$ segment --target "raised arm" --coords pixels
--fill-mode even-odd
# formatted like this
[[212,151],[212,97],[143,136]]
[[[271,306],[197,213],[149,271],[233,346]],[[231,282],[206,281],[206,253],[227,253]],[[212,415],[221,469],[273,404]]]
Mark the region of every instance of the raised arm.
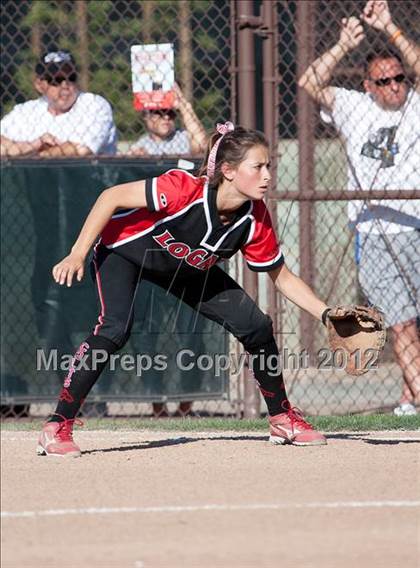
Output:
[[358,18],[351,17],[342,19],[342,28],[338,42],[330,49],[313,62],[306,70],[299,80],[298,84],[319,104],[327,109],[332,110],[335,99],[335,88],[329,85],[334,71],[337,65],[343,58],[348,53],[358,46],[364,37],[363,28]]
[[177,98],[177,107],[179,110],[186,130],[190,139],[192,154],[197,154],[204,153],[207,144],[206,137],[206,133],[192,106],[185,97],[179,86],[175,84],[174,88]]
[[83,277],[85,260],[93,244],[116,210],[120,208],[136,208],[146,207],[145,181],[136,181],[112,187],[102,192],[96,201],[87,218],[76,241],[73,246],[69,255],[67,256],[55,266],[52,271],[54,280],[61,285],[67,282],[67,286],[71,286],[74,275],[79,282]]
[[302,309],[313,315],[316,319],[321,320],[323,312],[327,309],[327,305],[317,297],[308,285],[300,278],[291,272],[286,265],[282,265],[281,267],[269,272],[270,277],[278,290],[288,299]]
[[391,42],[399,49],[407,66],[415,73],[417,82],[417,87],[419,87],[420,69],[420,47],[411,40],[407,38],[401,29],[396,26],[392,19],[387,0],[369,0],[366,5],[361,16],[362,20],[371,27],[386,34]]

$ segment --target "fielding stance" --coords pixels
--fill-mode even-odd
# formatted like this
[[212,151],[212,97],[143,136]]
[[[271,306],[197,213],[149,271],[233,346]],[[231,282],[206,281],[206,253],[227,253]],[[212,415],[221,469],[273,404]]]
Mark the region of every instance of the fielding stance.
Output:
[[[66,377],[56,410],[44,427],[40,436],[37,452],[42,455],[80,456],[80,448],[73,442],[72,431],[78,410],[107,363],[89,366],[94,350],[104,350],[110,355],[122,347],[128,339],[133,321],[133,308],[136,291],[140,280],[147,279],[171,293],[208,318],[219,323],[239,340],[250,355],[259,355],[251,359],[251,367],[268,408],[270,427],[270,441],[277,444],[314,445],[326,444],[325,437],[304,420],[302,414],[288,403],[281,370],[274,372],[266,362],[269,357],[279,355],[273,334],[272,321],[228,274],[215,264],[221,259],[228,259],[241,250],[251,270],[267,272],[280,292],[293,302],[320,320],[325,318],[327,307],[304,282],[287,268],[263,200],[269,189],[270,176],[268,143],[261,132],[233,126],[228,121],[212,135],[199,178],[180,170],[171,170],[156,178],[132,182],[109,188],[100,195],[90,213],[70,254],[53,268],[53,277],[58,284],[71,286],[74,276],[79,281],[83,278],[85,258],[100,233],[101,238],[94,248],[92,271],[98,293],[101,311],[92,334],[80,346],[74,358],[74,364]],[[77,368],[76,363],[82,359],[87,363]]]

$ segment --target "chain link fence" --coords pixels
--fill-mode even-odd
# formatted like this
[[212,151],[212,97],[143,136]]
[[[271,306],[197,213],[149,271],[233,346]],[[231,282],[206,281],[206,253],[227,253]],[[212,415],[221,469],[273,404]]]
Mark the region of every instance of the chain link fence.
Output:
[[[69,141],[87,147],[89,152],[96,154],[111,153],[142,155],[189,155],[200,152],[201,134],[223,117],[227,119],[231,115],[230,28],[230,3],[204,0],[194,2],[142,0],[122,1],[95,0],[23,1],[8,0],[2,4],[2,82],[5,87],[2,94],[2,116],[7,115],[16,105],[42,95],[58,108],[68,107],[77,88],[84,93],[70,113],[60,118],[60,125],[49,119],[40,103],[18,108],[2,126],[4,136],[20,142],[32,142],[33,148],[9,148],[9,156],[28,154],[35,149],[39,153],[39,139],[47,129],[62,143]],[[144,68],[153,80],[154,89],[163,93],[165,76],[169,55],[165,50],[167,43],[173,46],[175,74],[180,90],[174,101],[170,98],[166,109],[163,100],[149,111],[137,111],[134,104],[131,59],[131,47],[145,44],[157,44],[159,60],[144,61]],[[160,134],[175,129],[186,132],[186,137],[178,136],[170,144],[154,146],[143,142],[142,136]],[[42,148],[46,157],[58,154],[47,151],[54,141],[44,140]],[[69,51],[72,60],[59,59],[63,51]],[[115,128],[118,136],[118,145],[111,144]],[[62,148],[62,154],[67,155],[67,148]],[[32,119],[34,111],[39,120]],[[100,95],[87,97],[86,93]]]
[[[420,8],[417,1],[389,2],[390,18],[401,33],[381,31],[364,21],[362,41],[347,51],[333,47],[339,42],[343,18],[359,18],[367,3],[359,0],[268,1],[251,3],[255,18],[249,25],[255,32],[257,60],[254,71],[257,82],[256,123],[268,133],[271,125],[263,124],[263,93],[266,83],[260,79],[265,38],[275,37],[274,48],[277,126],[276,133],[277,163],[273,164],[277,182],[272,195],[279,233],[288,266],[303,277],[328,304],[372,302],[397,313],[389,323],[414,322],[419,313],[418,203],[420,183],[419,148],[418,99],[414,89],[418,59]],[[37,97],[35,68],[44,53],[69,50],[74,58],[78,82],[67,76],[59,85],[43,84],[48,89],[77,84],[82,91],[99,95],[112,106],[112,119],[105,115],[101,129],[93,143],[84,137],[107,109],[92,110],[93,124],[84,117],[78,125],[79,138],[69,137],[76,147],[87,146],[87,154],[129,156],[141,163],[156,155],[199,156],[202,151],[202,133],[212,129],[216,121],[235,119],[239,104],[248,93],[238,92],[238,36],[244,23],[240,16],[243,2],[201,1],[24,1],[6,0],[2,5],[2,117],[7,116],[16,105]],[[325,350],[325,328],[287,302],[279,302],[277,335],[285,365],[285,376],[291,399],[312,414],[335,414],[389,410],[396,405],[402,393],[408,401],[419,388],[420,352],[417,325],[397,327],[396,350],[389,339],[381,366],[356,379],[347,376]],[[183,96],[175,114],[137,112],[133,105],[130,46],[149,43],[174,45],[175,75]],[[231,374],[225,397],[195,401],[191,411],[197,415],[243,415],[245,376]],[[378,115],[372,122],[372,112],[358,96],[367,89],[408,91],[401,107],[396,104],[391,124]],[[151,402],[95,396],[91,397],[93,413],[116,415],[152,415]],[[6,149],[6,160],[19,155],[38,159],[74,155],[74,147],[51,150],[66,140],[33,142],[42,135],[34,131],[31,148]],[[158,125],[186,132],[187,145],[182,138],[168,149],[148,151],[139,141]],[[20,397],[3,399],[2,412],[44,415],[52,409],[48,400]],[[366,68],[368,55],[391,49],[402,57],[403,68]],[[342,113],[336,115],[333,106],[321,116],[318,91],[331,86]],[[259,294],[261,306],[275,315],[265,278],[259,277]],[[258,19],[263,4],[273,6],[275,15],[266,35]],[[331,57],[308,76],[308,67],[329,50]],[[360,157],[370,160],[368,181],[359,173]],[[5,260],[4,271],[16,270],[16,255]],[[241,279],[242,268],[236,258],[229,271]],[[21,313],[21,334],[33,324]],[[170,412],[177,411],[179,398],[167,399]],[[386,217],[395,206],[402,213],[396,220]],[[28,251],[34,248],[34,235],[27,231]],[[3,212],[7,216],[15,204],[3,201]],[[23,144],[28,130],[18,131],[17,140]],[[28,294],[18,273],[15,286]],[[15,381],[26,381],[25,373],[14,372]],[[4,302],[2,307],[19,312],[19,306]],[[407,61],[408,49],[403,39],[416,49]],[[356,204],[347,191],[358,191]],[[31,226],[23,217],[18,218],[23,228]],[[23,207],[24,215],[31,215],[27,202]],[[402,172],[395,182],[393,171]],[[228,351],[237,349],[233,341]]]
[[[54,386],[59,384],[54,372],[35,372],[34,342],[41,348],[58,345],[65,354],[90,331],[76,305],[84,292],[76,290],[72,308],[66,298],[54,291],[49,283],[50,266],[63,254],[75,236],[73,229],[79,226],[78,211],[85,215],[98,192],[120,179],[127,181],[144,176],[150,162],[158,174],[171,167],[196,168],[206,144],[206,134],[217,120],[226,120],[232,116],[231,30],[232,16],[230,3],[209,1],[52,1],[7,1],[2,4],[2,139],[3,177],[8,188],[2,207],[2,228],[7,258],[4,263],[3,322],[7,333],[2,344],[2,415],[44,414],[51,409],[48,401],[55,398]],[[227,378],[225,371],[205,384],[205,371],[192,383],[192,372],[185,371],[182,378],[175,372],[164,379],[149,372],[140,378],[129,373],[113,378],[105,376],[84,407],[83,414],[104,415],[165,415],[167,406],[180,414],[191,413],[190,402],[200,398],[191,411],[214,414],[238,414],[238,375]],[[227,352],[221,334],[212,334],[207,324],[192,322],[193,318],[163,298],[157,301],[157,289],[144,292],[149,300],[140,302],[129,348],[136,353],[144,347],[171,353],[181,341],[198,353]],[[139,111],[133,90],[132,46],[156,45],[155,59],[147,63],[156,91],[164,91],[162,70],[170,57],[167,48],[169,43],[173,52],[175,78],[179,88],[167,98]],[[90,198],[80,195],[76,209],[76,191],[66,190],[66,177],[78,178],[78,157],[94,156],[103,161],[85,164],[86,180],[79,186],[92,193]],[[146,320],[145,310],[154,297],[154,308],[147,338],[141,326]],[[114,172],[102,162],[110,156],[114,158]],[[168,161],[168,156],[190,159],[182,162]],[[70,311],[79,313],[69,328]],[[50,162],[43,171],[41,158]],[[16,158],[26,159],[25,163],[12,161]],[[68,164],[57,159],[73,159]]]
[[[374,13],[364,1],[320,1],[307,2],[278,2],[279,106],[279,156],[277,194],[278,228],[289,264],[330,304],[374,303],[385,311],[388,325],[396,325],[389,331],[387,345],[381,366],[356,379],[346,376],[343,371],[326,369],[324,329],[289,304],[284,304],[282,344],[292,353],[307,349],[313,365],[304,370],[286,372],[292,398],[307,400],[307,407],[316,412],[319,407],[330,413],[369,411],[393,408],[401,397],[412,401],[420,386],[420,346],[418,333],[420,260],[419,255],[420,198],[419,127],[417,118],[420,108],[415,82],[419,77],[419,38],[420,8],[417,2],[388,2],[389,15],[386,2],[375,3]],[[356,190],[360,201],[351,200]]]

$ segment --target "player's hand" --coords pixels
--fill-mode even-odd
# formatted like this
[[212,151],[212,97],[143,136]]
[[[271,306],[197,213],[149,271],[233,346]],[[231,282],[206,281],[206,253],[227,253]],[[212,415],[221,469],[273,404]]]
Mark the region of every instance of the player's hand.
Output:
[[75,275],[78,281],[81,281],[84,274],[84,258],[82,255],[75,253],[71,253],[53,267],[52,274],[55,282],[61,285],[66,283],[69,288],[72,284]]
[[375,29],[381,31],[385,31],[391,23],[392,25],[392,19],[387,0],[369,0],[366,5],[360,17],[367,24]]
[[341,22],[342,27],[339,40],[339,44],[346,50],[351,50],[357,47],[361,42],[365,36],[362,25],[359,19],[353,16],[349,18],[343,18]]

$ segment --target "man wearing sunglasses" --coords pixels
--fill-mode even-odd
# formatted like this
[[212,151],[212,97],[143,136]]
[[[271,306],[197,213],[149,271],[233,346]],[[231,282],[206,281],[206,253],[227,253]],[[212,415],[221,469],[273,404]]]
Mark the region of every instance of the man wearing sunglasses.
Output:
[[[192,106],[187,100],[178,85],[174,84],[175,96],[175,108],[150,110],[143,111],[142,116],[146,132],[131,146],[129,154],[137,156],[193,156],[204,152],[206,145],[206,136],[205,131]],[[176,128],[176,121],[179,112],[184,128]]]
[[92,93],[81,92],[77,85],[77,72],[75,62],[71,54],[67,51],[58,50],[45,53],[37,64],[35,70],[34,87],[41,97],[16,106],[1,122],[1,155],[13,157],[35,155],[47,158],[73,156],[85,156],[93,154],[114,154],[116,150],[116,133],[111,106],[103,97]]
[[[345,146],[348,169],[348,190],[419,190],[420,184],[420,48],[412,41],[393,22],[386,0],[369,0],[359,18],[353,17],[343,19],[339,41],[310,65],[300,79],[299,84],[321,107],[321,116],[325,122],[333,124],[340,134]],[[387,324],[392,330],[395,358],[403,374],[403,392],[399,405],[393,410],[396,415],[415,414],[420,401],[420,344],[417,326],[420,312],[420,199],[394,200],[351,201],[348,208],[351,224],[356,230],[357,257],[359,283],[369,302],[378,306],[385,312]],[[363,24],[381,32],[387,39],[388,47],[366,58],[363,92],[335,87],[330,85],[336,65],[364,40]],[[413,86],[407,78],[403,63],[416,79]]]

